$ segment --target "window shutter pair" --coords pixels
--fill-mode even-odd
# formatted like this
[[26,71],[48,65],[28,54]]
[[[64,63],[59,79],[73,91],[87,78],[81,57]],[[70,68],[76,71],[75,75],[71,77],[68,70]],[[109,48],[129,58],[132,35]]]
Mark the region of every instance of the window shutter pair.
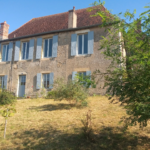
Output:
[[[76,80],[75,79],[77,72],[75,71],[73,72],[72,73],[72,80]],[[86,75],[89,76],[87,75],[91,75],[91,71],[86,71]]]
[[[91,31],[89,32],[88,33],[88,54],[93,54],[94,40],[94,33],[95,32]],[[77,47],[77,34],[72,34],[71,37],[71,56],[75,56],[78,54],[76,53]]]
[[[39,73],[38,72],[37,77],[36,89],[41,89],[41,83],[42,75],[43,74]],[[49,80],[50,84],[49,89],[52,89],[53,88],[54,74],[53,72],[49,74],[49,78],[50,82]]]
[[[52,53],[52,57],[57,57],[57,53],[58,43],[58,35],[54,35],[56,36],[53,36],[53,40]],[[42,38],[37,38],[37,42],[36,55],[36,59],[41,59],[41,55],[42,45]]]
[[[19,61],[20,49],[20,43],[21,45],[20,41],[16,41],[15,46],[15,50],[14,61]],[[33,59],[34,45],[34,39],[31,39],[29,42],[29,58],[27,59],[32,60]],[[22,49],[21,48],[21,50],[22,50]]]

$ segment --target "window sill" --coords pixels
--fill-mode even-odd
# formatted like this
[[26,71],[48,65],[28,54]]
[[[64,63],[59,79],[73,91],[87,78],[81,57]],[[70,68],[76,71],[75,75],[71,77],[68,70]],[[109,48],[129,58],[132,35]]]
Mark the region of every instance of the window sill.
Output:
[[74,57],[78,57],[89,56],[93,54],[84,54],[82,55],[77,55]]
[[41,60],[49,60],[55,58],[53,57],[49,57],[45,58],[41,58]]
[[17,62],[21,62],[30,61],[32,60],[27,60],[29,59],[25,60],[20,60]]
[[2,61],[1,60],[0,64],[4,64],[11,63],[8,61],[4,61],[6,62]]

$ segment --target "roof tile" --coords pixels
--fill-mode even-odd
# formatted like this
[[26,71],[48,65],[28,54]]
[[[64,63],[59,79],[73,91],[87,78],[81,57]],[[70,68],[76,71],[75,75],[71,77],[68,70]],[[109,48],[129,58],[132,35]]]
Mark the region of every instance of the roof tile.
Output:
[[[15,34],[15,37],[19,37],[29,35],[36,34],[40,33],[53,31],[67,29],[68,27],[68,16],[69,12],[65,12],[63,13],[52,15],[36,18],[31,19],[31,20],[23,25],[22,26],[11,33],[9,35],[9,39],[15,38],[14,37]],[[95,11],[89,12],[87,10],[87,8],[83,9],[75,10],[75,11],[77,15],[77,27],[81,27],[93,25],[100,24],[102,21],[101,17],[97,16],[98,17],[91,17],[90,15],[94,14],[98,9],[93,10]],[[103,7],[102,6],[101,11],[105,11],[105,8]]]

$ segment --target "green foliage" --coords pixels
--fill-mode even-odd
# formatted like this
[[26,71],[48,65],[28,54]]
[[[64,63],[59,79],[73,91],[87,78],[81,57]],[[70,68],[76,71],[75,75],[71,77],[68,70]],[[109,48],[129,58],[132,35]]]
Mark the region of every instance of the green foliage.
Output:
[[0,111],[1,115],[5,118],[8,119],[6,118],[11,117],[15,114],[13,113],[16,113],[16,110],[14,106],[8,106],[10,107],[6,108],[5,109]]
[[40,94],[42,98],[45,98],[47,92],[45,91],[48,91],[44,88],[44,84],[41,89]]
[[53,87],[55,88],[52,91],[48,92],[47,97],[48,98],[53,98],[55,100],[64,100],[64,99],[71,103],[72,103],[76,105],[80,105],[85,106],[87,105],[87,101],[88,93],[87,89],[78,82],[76,82],[70,81],[66,83],[62,80],[64,79],[57,79],[54,83]]
[[5,105],[12,104],[16,101],[16,97],[13,93],[3,89],[0,91],[0,105]]
[[[123,119],[127,125],[135,125],[139,123],[141,128],[147,126],[147,122],[150,118],[150,6],[145,6],[148,10],[140,14],[139,18],[135,19],[136,9],[131,14],[128,9],[123,16],[126,19],[119,19],[116,14],[115,16],[110,15],[110,16],[105,13],[99,15],[99,13],[95,14],[100,16],[103,15],[104,23],[103,21],[102,27],[105,27],[107,33],[107,37],[102,37],[100,50],[102,50],[105,57],[111,61],[110,66],[108,67],[106,72],[95,71],[95,76],[104,76],[105,80],[105,87],[107,87],[107,94],[111,95],[110,99],[117,95],[119,101],[122,103],[127,111],[128,116],[130,117]],[[105,26],[110,23],[111,21],[111,26]],[[100,1],[100,7],[102,4]],[[126,53],[126,55],[123,54]]]
[[86,75],[86,76],[82,74],[80,75],[81,74],[77,74],[76,77],[77,80],[75,81],[77,82],[81,85],[82,85],[86,88],[91,88],[89,87],[96,88],[96,84],[94,79],[93,77],[92,79],[90,75]]

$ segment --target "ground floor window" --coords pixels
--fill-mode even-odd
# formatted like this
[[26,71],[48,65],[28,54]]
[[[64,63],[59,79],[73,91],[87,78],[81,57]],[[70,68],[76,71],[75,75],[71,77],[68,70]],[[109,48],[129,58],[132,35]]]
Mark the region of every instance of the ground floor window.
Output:
[[4,88],[4,76],[0,76],[0,88]]
[[86,76],[86,72],[78,72],[79,76],[84,76],[82,77]]
[[25,85],[26,81],[26,76],[21,76],[21,80],[20,83],[21,81],[20,85]]
[[50,74],[43,74],[43,87],[45,88],[49,88],[50,84]]

